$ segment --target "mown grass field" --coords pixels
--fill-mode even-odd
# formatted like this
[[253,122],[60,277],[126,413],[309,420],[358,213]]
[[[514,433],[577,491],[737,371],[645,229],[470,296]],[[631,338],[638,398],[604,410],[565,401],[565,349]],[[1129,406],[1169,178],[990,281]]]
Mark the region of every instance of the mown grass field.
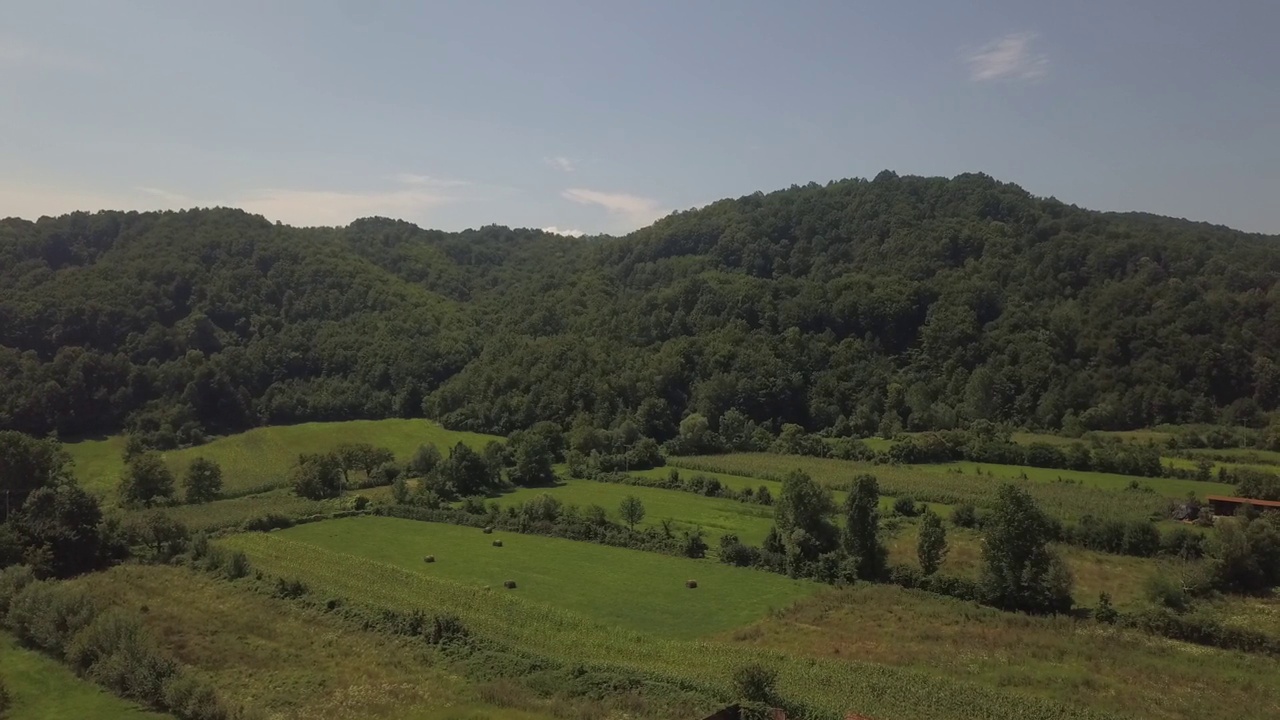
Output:
[[673,529],[682,530],[700,527],[705,533],[707,543],[714,548],[718,538],[725,533],[735,533],[745,542],[759,546],[773,524],[773,507],[742,503],[735,500],[707,497],[680,491],[572,479],[554,487],[521,489],[497,498],[501,506],[518,505],[545,493],[567,505],[572,504],[584,508],[591,505],[598,505],[606,509],[611,519],[621,523],[618,508],[623,498],[634,495],[645,505],[646,513],[640,527],[660,527],[664,520],[670,521]]
[[88,681],[77,677],[69,668],[57,661],[38,652],[22,648],[8,633],[0,633],[0,678],[10,695],[11,707],[2,717],[8,720],[171,720],[170,716],[145,710],[134,704],[118,698]]
[[[443,453],[460,441],[478,450],[498,437],[471,433],[450,431],[433,422],[419,419],[378,420],[304,424],[258,428],[234,435],[219,438],[197,447],[165,452],[163,458],[179,480],[193,459],[203,457],[216,461],[223,469],[225,494],[232,496],[264,491],[285,485],[288,474],[299,454],[329,451],[340,444],[364,442],[391,449],[399,461],[407,460],[420,444],[435,444]],[[114,497],[124,468],[122,456],[126,440],[124,436],[65,444],[75,463],[74,473],[84,487],[104,497]]]
[[[777,479],[796,469],[804,470],[819,482],[834,487],[844,487],[859,473],[871,473],[878,477],[882,494],[895,497],[905,495],[932,503],[951,504],[970,503],[980,507],[992,504],[1000,483],[1013,482],[1025,488],[1047,512],[1064,519],[1077,519],[1087,514],[1103,517],[1134,519],[1165,516],[1174,498],[1154,492],[1120,491],[1082,484],[1055,482],[1046,478],[1021,480],[1015,477],[1003,478],[971,473],[948,473],[939,466],[898,466],[832,459],[755,453],[736,453],[725,455],[678,457],[668,459],[670,464],[681,468]],[[1017,472],[1034,469],[1017,467]],[[991,467],[999,466],[983,466],[984,473]]]
[[[357,630],[335,618],[271,598],[197,572],[178,567],[125,565],[75,580],[109,603],[131,609],[147,608],[140,619],[170,654],[206,675],[223,696],[234,705],[257,708],[264,717],[282,720],[337,720],[354,717],[417,720],[448,720],[498,718],[549,720],[549,713],[494,706],[479,697],[485,689],[472,686],[447,667],[432,664],[432,659],[411,643],[381,634]],[[68,719],[160,717],[149,715],[114,715],[87,712],[64,716]],[[58,717],[40,714],[31,720]]]
[[[529,601],[560,607],[610,625],[664,636],[692,638],[748,623],[820,589],[821,585],[719,564],[548,537],[500,532],[486,534],[475,528],[382,517],[356,517],[302,525],[278,533],[281,537],[375,561],[427,576],[489,588],[491,592],[515,594]],[[505,580],[515,580],[516,590],[502,588]],[[698,582],[696,590],[684,587],[690,578]],[[425,555],[435,555],[436,563],[424,563]],[[503,547],[493,547],[493,541],[503,541]]]
[[[761,663],[778,669],[778,683],[792,699],[809,704],[823,718],[837,719],[852,710],[880,720],[1071,720],[1115,716],[977,683],[941,678],[924,670],[883,665],[846,656],[838,659],[805,657],[725,642],[677,639],[611,626],[559,607],[530,601],[519,591],[487,590],[465,583],[289,538],[289,533],[344,521],[333,521],[276,533],[241,534],[219,541],[220,546],[245,551],[256,568],[269,573],[302,580],[318,591],[380,607],[455,613],[473,632],[562,662],[604,665],[694,683],[730,699],[733,672],[746,664]],[[639,598],[649,589],[636,583],[630,593]],[[593,572],[578,578],[579,587],[589,586]]]
[[1002,612],[944,597],[887,586],[860,585],[850,589],[816,596],[748,628],[725,633],[724,640],[748,646],[780,650],[796,655],[827,659],[854,658],[903,667],[927,668],[930,673],[947,678],[968,680],[1136,718],[1264,720],[1280,717],[1280,660],[1175,643],[1133,632],[1065,618],[1042,618]]

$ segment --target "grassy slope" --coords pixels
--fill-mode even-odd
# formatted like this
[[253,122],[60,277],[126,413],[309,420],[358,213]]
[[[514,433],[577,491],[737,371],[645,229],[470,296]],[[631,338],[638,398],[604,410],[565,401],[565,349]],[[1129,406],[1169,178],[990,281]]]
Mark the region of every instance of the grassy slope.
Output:
[[71,670],[45,655],[18,646],[14,639],[6,633],[0,633],[0,677],[11,696],[12,705],[4,720],[161,720],[170,716],[143,710],[76,676]]
[[[374,560],[417,573],[517,593],[527,600],[558,606],[619,627],[675,637],[696,637],[752,622],[774,608],[781,608],[821,588],[816,584],[719,564],[548,537],[498,532],[488,535],[474,528],[389,518],[359,517],[303,525],[279,533],[282,537]],[[503,590],[502,583],[510,578],[518,584],[516,591]],[[684,587],[687,579],[698,580],[697,590]],[[435,555],[436,563],[424,563],[424,555]],[[493,547],[493,540],[502,540],[505,547]]]
[[940,676],[977,681],[1134,717],[1212,720],[1264,720],[1280,716],[1280,684],[1268,680],[1280,676],[1280,660],[1167,642],[1139,634],[1061,618],[1041,618],[1005,613],[938,596],[883,586],[861,585],[850,590],[817,596],[751,628],[726,633],[726,640],[820,658],[854,657],[897,666],[924,668]]
[[[984,475],[948,473],[940,466],[894,466],[833,459],[753,453],[670,458],[669,463],[683,468],[778,478],[793,470],[803,469],[820,482],[835,487],[843,487],[859,473],[871,473],[879,478],[882,493],[893,496],[907,495],[936,502],[956,503],[967,502],[980,506],[988,505],[994,500],[999,484],[1013,480]],[[1030,479],[1016,482],[1026,488],[1046,511],[1065,519],[1076,519],[1085,514],[1136,519],[1164,514],[1173,498],[1156,493],[1117,491],[1084,485],[1084,474],[1079,485],[1053,482],[1050,476],[1037,475],[1038,479],[1031,479],[1033,469],[1017,467],[1013,476],[1025,469]],[[983,466],[984,473],[991,468],[996,466]],[[1160,479],[1145,479],[1154,484]]]
[[[535,720],[551,716],[492,707],[477,699],[477,690],[444,667],[432,666],[429,658],[405,642],[382,635],[358,631],[336,619],[256,594],[219,580],[181,568],[157,566],[121,566],[76,580],[90,587],[96,596],[125,607],[148,607],[142,619],[169,653],[204,672],[229,702],[257,708],[270,718],[332,720],[351,717],[420,720],[515,718]],[[100,716],[88,713],[67,716],[68,720]]]
[[[729,698],[734,669],[749,663],[763,663],[779,670],[779,685],[791,697],[809,704],[827,718],[838,718],[853,710],[881,720],[1070,720],[1110,716],[980,685],[938,678],[919,670],[889,667],[852,658],[837,660],[800,658],[777,652],[737,646],[729,643],[668,639],[605,625],[565,610],[526,601],[518,591],[486,590],[290,539],[283,533],[237,535],[220,541],[221,545],[246,551],[254,565],[265,572],[302,579],[315,590],[383,607],[455,612],[474,632],[569,663],[607,664],[699,683]],[[631,591],[641,597],[648,588],[637,585]],[[580,583],[591,583],[589,574]]]
[[391,498],[391,488],[386,486],[347,491],[341,498],[318,501],[310,500],[296,496],[291,489],[278,489],[259,494],[194,505],[182,505],[155,510],[149,509],[113,509],[122,518],[130,519],[156,512],[162,512],[181,523],[191,531],[210,530],[239,526],[247,520],[261,517],[268,514],[278,514],[295,518],[353,509],[356,497],[361,496],[375,502],[389,502]]
[[[216,460],[223,468],[225,493],[233,495],[283,486],[289,471],[300,453],[327,451],[342,443],[366,442],[391,449],[400,461],[407,460],[420,444],[434,444],[444,453],[459,441],[477,449],[498,438],[480,434],[450,431],[433,422],[419,419],[388,419],[390,420],[317,423],[259,428],[216,439],[204,445],[165,453],[165,461],[179,479],[194,458],[204,457]],[[104,496],[114,495],[123,469],[124,436],[115,436],[108,439],[70,443],[65,446],[75,461],[75,475],[84,487]]]

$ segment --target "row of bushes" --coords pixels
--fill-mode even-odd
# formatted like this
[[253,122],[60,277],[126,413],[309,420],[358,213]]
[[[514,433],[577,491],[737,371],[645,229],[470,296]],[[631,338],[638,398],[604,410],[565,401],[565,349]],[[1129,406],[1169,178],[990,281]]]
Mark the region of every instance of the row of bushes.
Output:
[[773,495],[767,486],[762,484],[757,488],[744,488],[736,490],[722,483],[718,478],[701,473],[693,474],[682,474],[677,468],[671,468],[665,477],[659,478],[641,477],[618,472],[598,473],[588,477],[593,481],[615,484],[681,491],[711,497],[730,499],[745,503],[770,506],[774,503]]
[[244,713],[228,708],[207,681],[161,653],[136,617],[119,608],[102,608],[83,590],[63,582],[38,580],[27,566],[15,566],[0,572],[0,616],[5,626],[25,645],[41,650],[66,663],[79,674],[123,697],[186,720],[227,720],[242,717]]
[[575,505],[564,506],[548,495],[543,495],[519,506],[510,506],[504,510],[495,504],[458,508],[435,508],[407,505],[380,506],[374,512],[385,516],[482,528],[490,528],[517,533],[542,535],[673,555],[697,558],[705,556],[707,547],[700,531],[685,531],[677,535],[667,526],[632,531],[609,520],[604,509],[598,506],[591,506],[582,511]]

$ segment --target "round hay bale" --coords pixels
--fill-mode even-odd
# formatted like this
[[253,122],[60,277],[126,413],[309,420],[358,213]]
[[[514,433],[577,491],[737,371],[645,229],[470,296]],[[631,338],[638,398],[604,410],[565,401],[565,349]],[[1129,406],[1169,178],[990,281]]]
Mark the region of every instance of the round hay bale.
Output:
[[503,586],[507,589],[514,589],[518,586],[514,580],[505,580]]
[[501,540],[494,540],[492,544],[495,547],[503,547],[503,541]]
[[686,587],[692,589],[699,587],[697,581],[692,579],[686,581]]
[[494,529],[492,526],[486,526],[483,530],[484,535],[485,534],[492,534]]
[[434,555],[428,555],[423,558],[425,563],[433,563],[437,560]]

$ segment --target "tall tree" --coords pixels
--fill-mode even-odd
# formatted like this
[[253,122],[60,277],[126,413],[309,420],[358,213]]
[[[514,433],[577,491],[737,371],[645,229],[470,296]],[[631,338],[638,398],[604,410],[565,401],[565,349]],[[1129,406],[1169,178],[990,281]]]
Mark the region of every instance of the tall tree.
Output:
[[917,546],[917,556],[923,571],[926,575],[932,575],[939,569],[948,552],[948,547],[945,528],[940,517],[930,509],[926,509],[921,518]]
[[983,583],[990,602],[999,607],[1030,612],[1066,612],[1072,605],[1071,592],[1073,581],[1065,563],[1049,546],[1052,536],[1049,520],[1026,491],[1012,484],[1004,484],[998,491],[997,499],[987,519],[983,544]]
[[886,570],[888,553],[880,537],[879,518],[879,490],[877,478],[869,474],[860,474],[855,480],[852,488],[844,504],[846,522],[843,534],[843,548],[853,561],[857,576],[862,579],[874,579],[882,576]]
[[222,469],[215,461],[200,456],[191,462],[184,477],[185,498],[188,503],[202,503],[211,501],[217,498],[222,489],[223,482]]
[[817,484],[808,474],[798,470],[790,473],[784,478],[781,491],[774,505],[775,523],[779,537],[788,553],[809,561],[824,553],[833,550],[837,544],[839,532],[829,518],[834,512],[834,504],[830,490]]
[[71,458],[56,440],[40,440],[15,431],[0,431],[0,492],[3,496],[0,500],[0,521],[7,520],[10,514],[17,512],[34,490],[59,484],[70,479]]
[[460,442],[455,445],[448,458],[439,465],[438,474],[443,486],[452,494],[458,497],[464,497],[487,494],[496,484],[496,479],[491,468],[480,455],[464,444]]
[[314,500],[339,497],[343,490],[342,461],[332,453],[300,455],[298,462],[291,472],[290,481],[295,493],[299,496]]
[[147,452],[134,456],[127,462],[124,474],[121,479],[120,492],[122,501],[128,504],[136,504],[146,506],[163,503],[174,496],[174,477],[158,452]]
[[17,528],[27,552],[27,562],[34,565],[38,574],[65,577],[98,568],[110,558],[111,552],[104,538],[101,527],[102,513],[98,500],[74,483],[64,483],[55,487],[42,487],[30,494],[17,520]]

